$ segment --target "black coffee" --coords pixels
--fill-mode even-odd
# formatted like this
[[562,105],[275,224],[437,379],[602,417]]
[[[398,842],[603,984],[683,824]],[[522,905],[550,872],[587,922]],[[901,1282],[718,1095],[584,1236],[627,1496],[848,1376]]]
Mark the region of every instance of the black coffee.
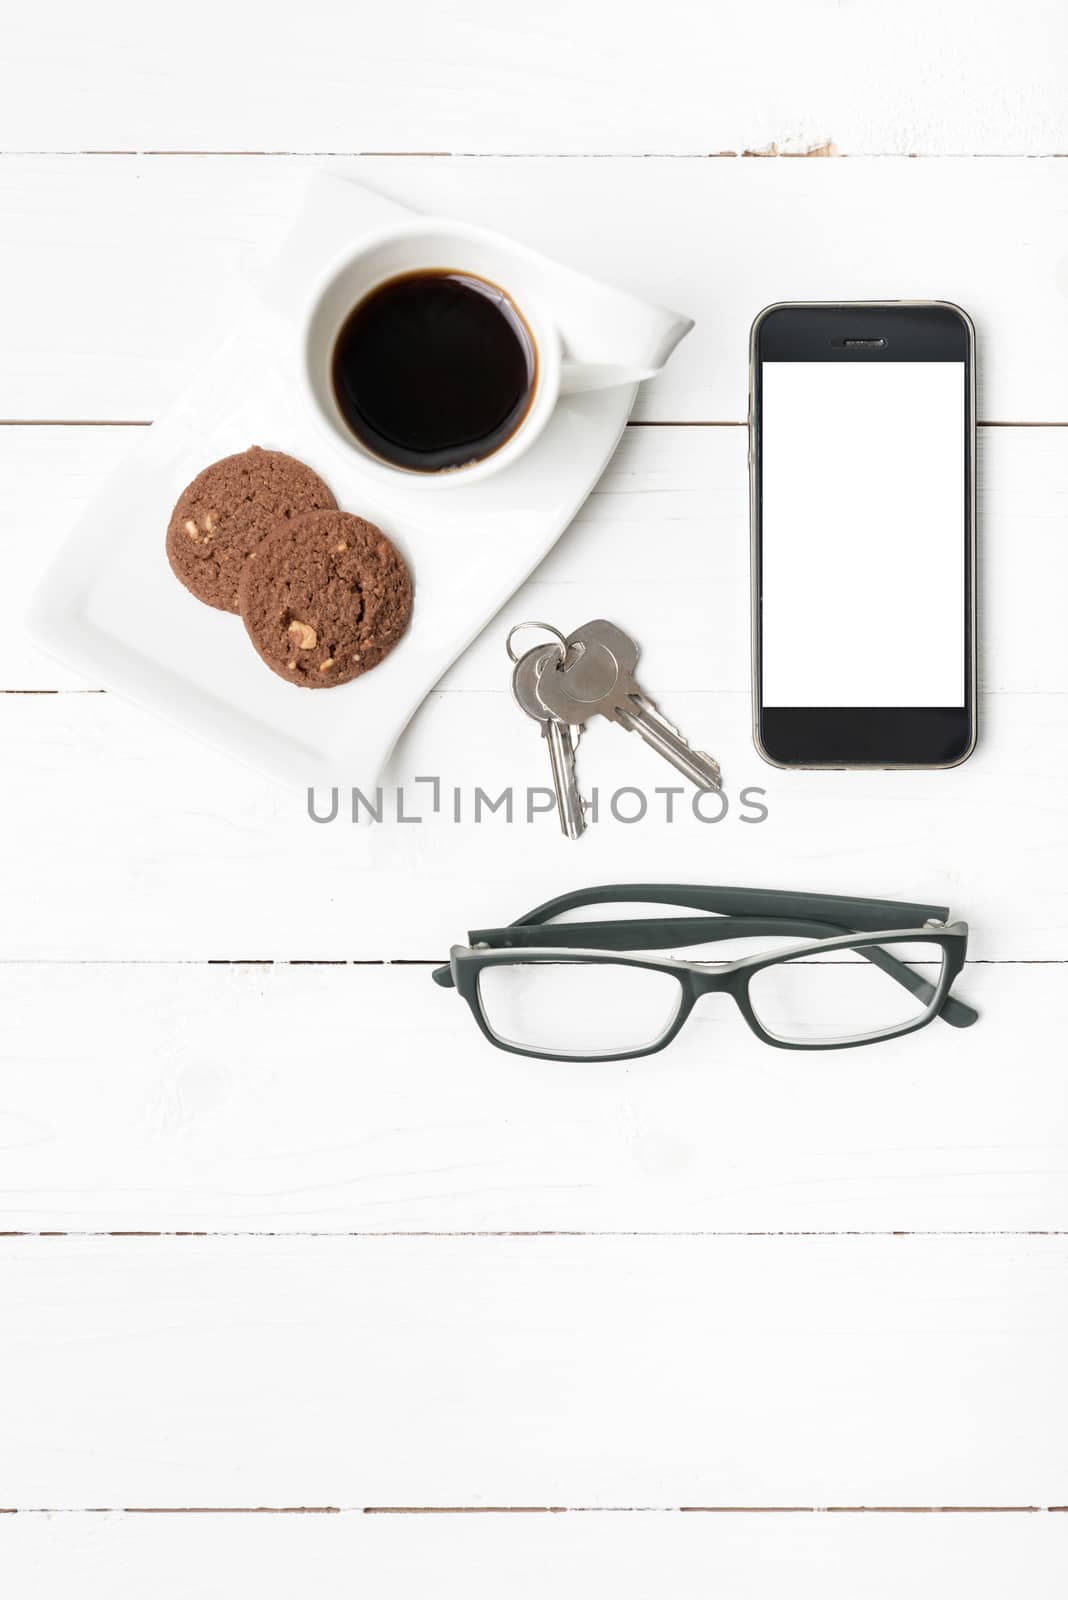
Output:
[[530,332],[512,302],[498,286],[474,276],[447,270],[413,272],[384,283],[353,310],[337,338],[332,359],[332,381],[338,406],[352,433],[376,455],[400,467],[428,472],[463,466],[491,455],[516,431],[530,407],[538,361]]

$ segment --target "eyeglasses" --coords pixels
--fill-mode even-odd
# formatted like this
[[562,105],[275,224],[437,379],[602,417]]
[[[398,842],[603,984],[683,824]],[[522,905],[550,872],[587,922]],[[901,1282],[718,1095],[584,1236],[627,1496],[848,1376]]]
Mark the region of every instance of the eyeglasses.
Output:
[[[548,901],[507,927],[475,930],[431,976],[442,987],[455,987],[488,1040],[505,1051],[563,1061],[628,1059],[658,1052],[677,1035],[700,997],[721,992],[732,997],[752,1031],[768,1045],[790,1049],[835,1049],[873,1043],[917,1030],[937,1017],[959,1029],[977,1021],[977,1011],[948,993],[966,958],[968,924],[949,920],[948,908],[912,903],[753,889],[651,885],[615,885],[580,890]],[[720,941],[787,936],[787,946],[714,965],[644,954]],[[607,904],[668,904],[705,915],[550,924],[550,919],[580,908]]]

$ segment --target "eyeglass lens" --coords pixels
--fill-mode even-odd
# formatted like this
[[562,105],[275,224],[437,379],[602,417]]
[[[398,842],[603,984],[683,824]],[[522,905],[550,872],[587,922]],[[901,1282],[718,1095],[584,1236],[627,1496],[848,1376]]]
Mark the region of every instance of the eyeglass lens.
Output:
[[680,983],[673,975],[646,968],[605,963],[538,961],[486,965],[479,974],[479,992],[483,1014],[492,1033],[502,1041],[535,1052],[589,1057],[606,1056],[648,1048],[662,1038],[676,1018],[683,997]]
[[[822,1044],[895,1031],[929,1016],[937,1003],[943,978],[944,952],[938,943],[884,941],[879,946],[806,954],[760,969],[749,981],[749,1001],[761,1026],[775,1038],[789,1043]],[[863,948],[875,953],[882,951],[925,980],[925,991],[916,994],[864,954]]]

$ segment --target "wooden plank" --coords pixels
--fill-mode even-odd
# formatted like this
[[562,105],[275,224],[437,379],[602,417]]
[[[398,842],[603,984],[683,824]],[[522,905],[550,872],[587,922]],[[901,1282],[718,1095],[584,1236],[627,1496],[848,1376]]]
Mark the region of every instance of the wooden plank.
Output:
[[603,6],[552,0],[514,14],[476,0],[458,0],[445,11],[428,0],[412,0],[401,10],[340,9],[328,0],[308,0],[297,21],[250,35],[242,11],[190,0],[176,28],[149,29],[132,0],[103,0],[90,21],[72,0],[12,18],[0,86],[0,147],[23,149],[134,148],[668,152],[761,148],[776,140],[795,149],[833,137],[849,153],[1042,153],[1064,149],[1059,66],[1064,44],[1062,14],[1043,0],[1018,0],[1010,28],[962,27],[955,8],[933,11],[919,0],[900,0],[890,30],[864,8],[842,8],[826,0],[767,0],[759,9],[719,6],[702,11],[683,0],[661,0],[654,17],[637,7],[617,7],[608,22]]
[[[635,1064],[561,1066],[502,1055],[483,1040],[461,1000],[431,983],[429,966],[46,965],[0,967],[0,1142],[5,1150],[1,1230],[508,1231],[1068,1230],[1068,1125],[1058,1038],[1066,1025],[1063,967],[970,965],[956,986],[981,1012],[981,1023],[965,1034],[936,1023],[915,1036],[866,1050],[797,1055],[768,1048],[752,1037],[730,1002],[705,1002],[667,1053]],[[864,1023],[838,969],[821,977],[837,984],[841,1014],[860,1030]]]
[[0,1523],[0,1551],[14,1592],[41,1595],[76,1594],[94,1600],[229,1600],[237,1572],[246,1591],[262,1600],[286,1600],[312,1589],[319,1600],[347,1600],[364,1593],[391,1600],[432,1593],[444,1600],[537,1600],[564,1581],[570,1594],[609,1593],[619,1600],[647,1600],[652,1593],[670,1593],[674,1600],[703,1600],[719,1592],[743,1600],[856,1600],[898,1600],[903,1591],[921,1600],[966,1593],[973,1600],[1002,1600],[1007,1593],[1026,1594],[1030,1600],[1061,1600],[1068,1572],[1068,1519],[1058,1515],[928,1514],[867,1515],[731,1514],[685,1516],[651,1513],[391,1517],[345,1513],[321,1516],[29,1514]]
[[0,238],[9,300],[20,313],[4,334],[0,418],[155,418],[239,314],[252,277],[294,217],[308,173],[322,169],[351,176],[414,206],[489,223],[583,268],[694,316],[698,325],[639,401],[637,416],[657,420],[741,420],[746,413],[748,327],[762,305],[791,298],[937,297],[959,301],[974,315],[980,335],[980,416],[1001,421],[1068,421],[1068,376],[1058,354],[1068,339],[1068,305],[1059,279],[1068,174],[1064,161],[993,159],[979,162],[863,160],[817,161],[119,157],[66,156],[0,159]]
[[85,681],[40,651],[27,636],[25,625],[26,602],[84,510],[141,435],[140,428],[93,427],[49,428],[0,427],[0,491],[10,516],[0,536],[5,559],[12,563],[12,593],[21,596],[6,639],[0,645],[0,687],[6,689],[85,688]]
[[[14,779],[4,798],[9,853],[0,890],[0,959],[423,958],[438,956],[469,926],[495,925],[576,884],[632,881],[719,882],[930,900],[972,920],[972,956],[984,959],[1065,959],[1068,953],[1064,815],[1068,800],[1063,695],[1015,694],[990,697],[983,746],[965,767],[949,773],[786,774],[764,766],[752,752],[745,695],[671,692],[664,705],[724,763],[726,802],[701,802],[701,821],[684,797],[667,825],[667,797],[654,791],[674,781],[654,755],[606,724],[587,735],[581,752],[586,785],[599,796],[599,819],[577,846],[563,840],[551,813],[526,809],[549,805],[544,753],[503,690],[433,695],[405,736],[382,798],[383,823],[353,826],[345,794],[332,825],[311,822],[304,795],[283,792],[105,695],[0,695],[0,737]],[[493,801],[511,787],[514,807],[474,817],[478,788]],[[742,803],[742,791],[760,789],[767,818]],[[442,811],[434,815],[432,786],[414,779],[440,776]],[[418,902],[397,892],[397,882],[419,884]],[[422,821],[398,823],[397,788],[405,816]],[[319,795],[320,814],[329,815],[329,795]],[[462,821],[452,822],[457,793]]]
[[[632,429],[595,495],[558,547],[442,683],[402,740],[390,782],[407,787],[407,815],[425,815],[424,824],[356,829],[341,818],[328,828],[310,823],[303,795],[284,793],[103,695],[0,695],[0,729],[13,782],[4,796],[9,837],[23,841],[9,859],[1,950],[9,957],[362,957],[438,955],[469,924],[497,922],[544,898],[544,887],[652,876],[944,898],[973,920],[977,956],[1065,957],[1068,935],[1062,873],[1066,762],[1062,737],[1065,672],[1059,613],[1066,557],[1062,532],[1068,464],[1060,430],[988,429],[982,456],[983,739],[977,756],[952,774],[785,774],[765,766],[753,753],[748,724],[744,435],[737,429]],[[731,810],[720,824],[700,823],[685,809],[665,828],[666,800],[651,791],[673,780],[650,753],[609,727],[590,729],[582,748],[583,782],[602,794],[601,820],[578,847],[564,846],[549,815],[525,821],[526,790],[548,781],[536,736],[509,704],[503,637],[513,621],[545,615],[570,625],[599,612],[616,616],[643,640],[642,678],[687,730],[723,761]],[[6,534],[13,593],[26,593],[80,502],[125,450],[130,429],[0,429],[4,483],[15,510]],[[82,682],[28,651],[16,613],[4,635],[3,679],[8,687],[69,687]],[[648,815],[639,825],[616,821],[607,807],[616,790],[638,783],[648,792]],[[515,786],[515,822],[487,814],[474,826],[475,786],[495,795]],[[393,874],[421,874],[420,926],[396,895]],[[300,925],[280,909],[279,860],[287,883],[315,913]],[[768,821],[747,826],[740,792],[763,788]],[[429,786],[413,783],[418,776],[440,775],[443,812],[433,816]],[[451,822],[455,789],[461,789],[461,826]]]
[[[597,613],[617,617],[641,637],[643,671],[663,694],[713,687],[744,695],[749,686],[748,507],[745,430],[738,428],[630,428],[587,504],[542,564],[441,682],[447,692],[499,688],[504,680],[503,638],[514,621],[543,615],[570,627]],[[1061,639],[1061,596],[1068,587],[1068,552],[1062,531],[1068,514],[1068,435],[1058,428],[982,429],[979,450],[979,530],[981,561],[981,680],[986,692],[1048,693],[1068,688],[1068,665]],[[0,428],[0,492],[9,515],[0,536],[12,595],[29,595],[85,507],[137,441],[140,429],[102,427]],[[0,634],[0,689],[84,688],[86,681],[58,666],[27,638],[19,605]],[[145,537],[162,544],[162,529],[145,530]]]
[[19,1380],[8,1387],[0,1452],[0,1504],[37,1506],[430,1505],[1044,1505],[1068,1500],[1063,1442],[1068,1415],[1062,1363],[1068,1301],[1063,1238],[918,1238],[108,1239],[3,1240],[0,1251],[5,1297],[0,1360]]

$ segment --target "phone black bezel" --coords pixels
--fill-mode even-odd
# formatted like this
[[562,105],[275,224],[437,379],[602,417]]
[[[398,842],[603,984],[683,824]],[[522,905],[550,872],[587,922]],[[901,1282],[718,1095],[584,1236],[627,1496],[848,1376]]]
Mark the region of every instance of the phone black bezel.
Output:
[[[762,312],[753,326],[750,419],[752,502],[754,734],[761,755],[779,766],[948,767],[964,761],[973,750],[976,736],[974,610],[974,468],[975,446],[974,337],[971,321],[959,307],[943,302],[857,302],[774,305]],[[761,540],[762,420],[762,367],[764,360],[845,361],[965,361],[965,520],[965,703],[964,707],[764,707],[762,689],[762,544]],[[883,347],[846,345],[848,339],[883,339]],[[923,649],[923,641],[902,637],[902,649]]]

